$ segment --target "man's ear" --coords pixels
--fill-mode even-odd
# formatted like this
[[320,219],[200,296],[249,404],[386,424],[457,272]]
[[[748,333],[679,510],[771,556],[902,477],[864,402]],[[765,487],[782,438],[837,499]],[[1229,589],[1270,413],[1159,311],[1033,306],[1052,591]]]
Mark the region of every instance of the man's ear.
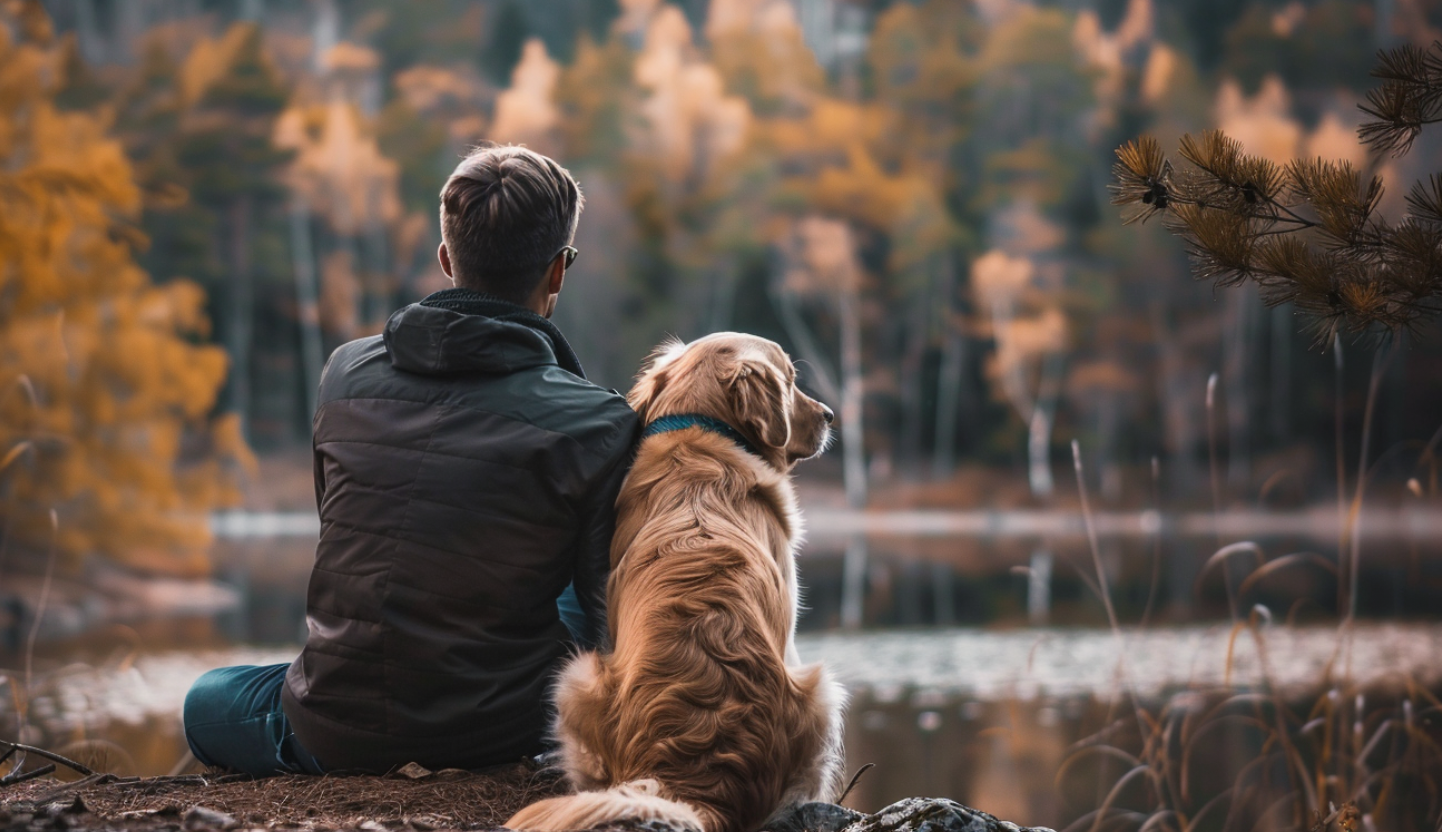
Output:
[[790,397],[786,395],[775,373],[763,362],[739,361],[729,381],[732,399],[740,422],[767,447],[784,448],[790,443]]
[[437,252],[438,259],[443,273],[449,278],[454,279],[453,271],[453,267],[446,244],[443,241],[439,246]]
[[565,274],[564,256],[558,255],[551,263],[545,278],[547,285],[547,292],[551,295],[559,294],[562,288]]

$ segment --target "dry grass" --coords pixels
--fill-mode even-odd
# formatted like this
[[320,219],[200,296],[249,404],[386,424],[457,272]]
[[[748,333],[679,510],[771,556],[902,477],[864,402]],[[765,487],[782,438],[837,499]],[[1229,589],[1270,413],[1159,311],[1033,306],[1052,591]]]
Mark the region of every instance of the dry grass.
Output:
[[1152,832],[1269,832],[1273,830],[1326,831],[1347,829],[1349,817],[1359,823],[1355,828],[1400,832],[1435,832],[1442,821],[1442,707],[1429,692],[1409,686],[1402,693],[1365,692],[1339,685],[1320,692],[1311,705],[1289,705],[1265,691],[1181,694],[1160,708],[1137,708],[1134,714],[1120,714],[1106,728],[1076,744],[1057,777],[1058,787],[1073,800],[1097,806],[1073,822],[1068,830],[1130,830]]
[[[1351,671],[1356,595],[1339,596],[1340,620],[1336,650],[1310,705],[1298,705],[1271,682],[1266,628],[1272,625],[1270,610],[1255,604],[1244,616],[1246,588],[1261,574],[1296,565],[1281,557],[1269,563],[1261,546],[1246,541],[1221,547],[1203,570],[1220,567],[1227,579],[1233,618],[1232,639],[1253,638],[1262,661],[1264,682],[1256,688],[1185,692],[1159,707],[1144,706],[1135,696],[1115,706],[1105,728],[1075,744],[1055,780],[1077,805],[1092,807],[1063,832],[1372,832],[1439,832],[1442,828],[1442,700],[1410,678],[1356,680]],[[1351,575],[1337,567],[1342,586],[1355,590],[1359,548],[1355,525],[1339,544],[1339,563],[1352,565]],[[1125,657],[1125,644],[1111,604],[1106,575],[1098,559],[1091,586],[1106,607]],[[1367,479],[1367,450],[1364,442],[1352,517],[1359,511]],[[1072,443],[1082,508],[1091,524],[1079,447]],[[1227,574],[1237,553],[1254,555],[1252,576]],[[1376,394],[1375,382],[1368,395],[1368,423]],[[1094,559],[1098,552],[1094,535],[1091,541]],[[1233,655],[1228,649],[1228,680]]]

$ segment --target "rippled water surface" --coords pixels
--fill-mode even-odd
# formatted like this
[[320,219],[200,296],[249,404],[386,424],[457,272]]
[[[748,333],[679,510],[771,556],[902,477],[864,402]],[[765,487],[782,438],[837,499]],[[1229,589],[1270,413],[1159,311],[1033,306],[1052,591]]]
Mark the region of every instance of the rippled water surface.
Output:
[[[1442,624],[1360,624],[1347,639],[1334,627],[1234,629],[1225,625],[1127,631],[1044,629],[1000,631],[962,629],[802,635],[798,646],[804,661],[824,661],[852,692],[846,727],[850,770],[870,761],[879,765],[860,782],[849,803],[872,810],[900,797],[922,794],[949,796],[1023,822],[1061,824],[1068,815],[1054,781],[1071,745],[1101,724],[1112,705],[1132,695],[1151,703],[1222,689],[1264,689],[1302,700],[1344,677],[1381,689],[1399,689],[1408,679],[1434,691],[1442,687]],[[153,774],[169,772],[184,753],[178,717],[186,690],[198,675],[218,665],[284,663],[294,658],[296,647],[169,651],[139,654],[94,665],[76,664],[37,671],[29,706],[29,738],[55,746],[81,738],[104,738],[123,748],[135,773]]]

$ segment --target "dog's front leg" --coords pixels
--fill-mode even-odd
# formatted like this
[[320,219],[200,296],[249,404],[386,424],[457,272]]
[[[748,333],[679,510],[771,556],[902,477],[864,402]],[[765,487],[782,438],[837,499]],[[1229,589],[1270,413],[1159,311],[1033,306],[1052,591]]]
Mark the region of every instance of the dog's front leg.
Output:
[[778,559],[784,595],[789,605],[789,628],[786,638],[784,660],[787,667],[793,669],[801,667],[799,654],[795,646],[795,638],[801,602],[801,594],[798,577],[794,549],[789,549]]
[[555,690],[557,713],[555,733],[560,745],[561,764],[573,786],[582,791],[601,789],[610,785],[605,765],[586,740],[587,735],[595,732],[605,720],[603,714],[608,697],[603,690],[601,657],[595,652],[583,652],[571,659],[558,677]]
[[785,655],[785,663],[788,668],[799,668],[801,665],[799,654],[795,646],[794,632],[787,640]]
[[792,773],[783,805],[794,805],[815,801],[832,801],[838,798],[844,775],[845,760],[843,739],[845,710],[847,696],[844,688],[821,665],[813,665],[792,674],[798,686],[812,690],[802,722],[798,727],[798,740],[812,742],[815,751],[808,763]]

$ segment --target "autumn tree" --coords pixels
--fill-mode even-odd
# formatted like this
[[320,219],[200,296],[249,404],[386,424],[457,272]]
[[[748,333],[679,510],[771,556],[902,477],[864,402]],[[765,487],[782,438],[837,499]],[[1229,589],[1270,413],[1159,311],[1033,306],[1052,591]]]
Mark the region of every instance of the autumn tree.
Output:
[[209,82],[193,77],[203,69],[194,63],[187,67],[193,74],[181,82],[196,86],[192,107],[182,119],[182,143],[178,150],[179,161],[193,173],[189,186],[192,203],[210,212],[216,221],[212,241],[214,262],[223,264],[223,283],[211,290],[223,294],[225,315],[221,319],[221,337],[233,364],[228,381],[227,408],[239,415],[243,430],[251,408],[251,357],[255,319],[257,270],[256,254],[266,250],[257,244],[267,232],[279,238],[284,227],[275,222],[286,197],[278,172],[291,155],[273,144],[274,124],[286,104],[287,92],[263,49],[261,33],[255,24],[237,23],[226,34],[225,50],[216,59],[214,80]]
[[52,42],[49,23],[36,2],[8,12],[0,28],[0,235],[0,448],[0,515],[10,567],[31,568],[53,547],[72,565],[91,553],[108,555],[134,565],[190,574],[205,570],[209,510],[228,496],[229,470],[248,455],[233,418],[210,418],[227,365],[223,350],[195,343],[207,333],[204,292],[189,280],[155,285],[136,264],[134,252],[145,240],[136,227],[142,197],[120,143],[108,135],[104,118],[56,108],[56,65],[66,57]]
[[1308,84],[1321,88],[1365,88],[1368,71],[1374,56],[1374,39],[1366,29],[1378,15],[1373,3],[1350,0],[1326,0],[1316,4],[1298,5],[1278,10],[1259,4],[1252,4],[1226,37],[1228,48],[1220,70],[1238,79],[1248,93],[1254,93],[1268,75],[1276,75],[1290,86]]
[[[973,452],[988,450],[982,431],[962,430],[964,402],[973,423],[984,417],[967,389],[976,364],[990,363],[998,399],[1016,405],[1020,418],[990,444],[1003,454],[1023,445],[1046,461],[1061,383],[1061,342],[1049,352],[1053,359],[1018,374],[1028,363],[1007,361],[1011,317],[1059,322],[1077,242],[1067,231],[1076,225],[1074,204],[1085,201],[1090,148],[1085,126],[1096,107],[1092,72],[1074,43],[1074,17],[1061,10],[1020,6],[986,23],[973,3],[932,2],[896,5],[879,19],[868,57],[882,123],[876,152],[883,170],[906,172],[932,189],[952,233],[926,248],[928,256],[888,283],[894,306],[918,310],[905,316],[907,345],[899,363],[909,368],[902,392],[901,436],[915,456],[924,423],[920,403],[930,396],[936,403],[930,437],[933,475],[949,476],[961,436],[970,437]],[[1030,294],[1027,309],[1013,303],[993,303],[976,282],[976,263],[990,250],[1035,262],[1050,291]],[[926,353],[939,354],[934,385],[921,370]],[[1029,442],[1012,443],[1017,425],[1035,434]]]
[[150,39],[142,46],[140,62],[114,97],[116,137],[123,143],[143,195],[141,225],[151,242],[138,254],[140,263],[158,282],[178,276],[216,285],[220,280],[212,254],[212,239],[215,232],[215,218],[191,205],[188,187],[192,176],[179,159],[181,118],[186,108],[180,81],[180,65],[159,37]]
[[[227,346],[231,367],[221,405],[239,415],[244,429],[256,409],[252,389],[255,330],[270,318],[264,312],[266,290],[278,283],[288,289],[287,228],[283,218],[286,191],[278,175],[291,154],[273,143],[274,125],[290,94],[264,51],[260,30],[253,24],[236,23],[217,37],[200,37],[182,54],[173,53],[174,44],[158,32],[145,38],[137,65],[125,72],[106,108],[114,113],[115,134],[131,160],[143,196],[140,226],[151,242],[139,253],[140,263],[159,282],[181,277],[199,283],[207,292],[217,340]],[[68,55],[67,66],[78,60]]]
[[[382,328],[397,288],[389,277],[386,253],[387,230],[401,218],[397,163],[382,155],[374,138],[366,134],[364,120],[353,106],[336,99],[326,106],[292,107],[282,115],[277,125],[276,144],[296,154],[284,177],[291,193],[291,246],[296,259],[297,289],[304,308],[313,290],[303,278],[310,265],[301,255],[320,248],[312,244],[311,215],[319,219],[329,243],[322,257],[319,320],[342,342]],[[303,359],[308,368],[306,388],[314,390],[323,358],[317,342]],[[302,310],[303,317],[317,312]]]
[[573,300],[560,306],[558,316],[605,376],[622,381],[664,332],[691,335],[732,326],[738,251],[756,241],[754,218],[744,217],[745,189],[752,184],[743,156],[751,117],[745,101],[727,91],[724,79],[695,43],[692,28],[678,7],[660,5],[632,16],[602,43],[583,35],[571,65],[548,71],[538,43],[529,44],[509,88],[498,100],[493,137],[504,141],[518,138],[509,131],[526,126],[519,138],[543,146],[549,140],[581,179],[590,207],[578,243],[587,254],[578,263]]
[[509,79],[512,70],[520,60],[523,46],[529,34],[525,11],[515,0],[507,0],[495,15],[490,27],[491,33],[488,47],[482,52],[481,63],[488,74],[499,84]]

